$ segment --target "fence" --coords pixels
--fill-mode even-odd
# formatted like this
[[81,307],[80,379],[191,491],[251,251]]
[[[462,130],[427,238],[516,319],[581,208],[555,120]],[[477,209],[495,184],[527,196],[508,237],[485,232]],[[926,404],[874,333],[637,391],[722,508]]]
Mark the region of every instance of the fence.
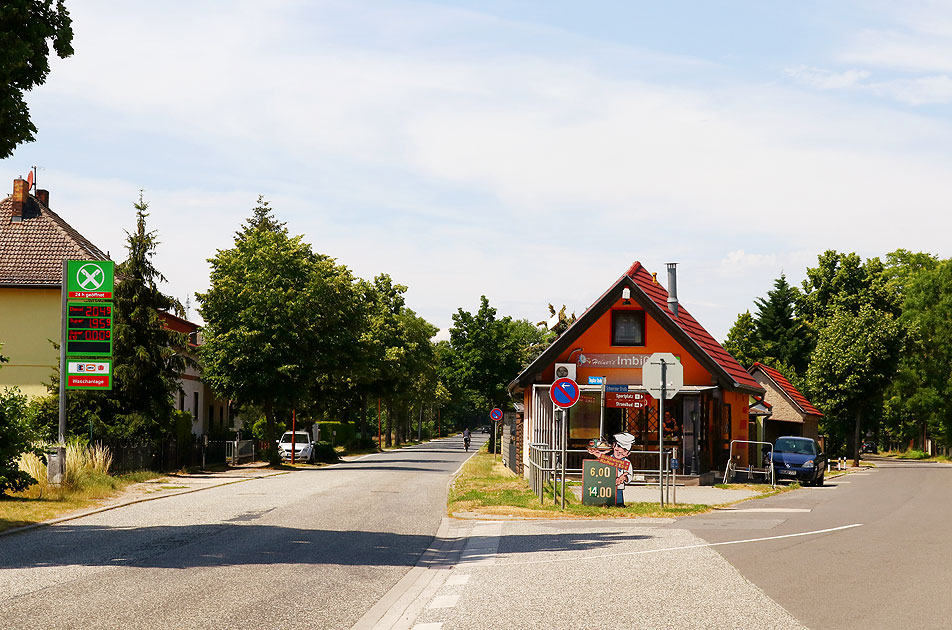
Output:
[[196,467],[212,464],[222,464],[226,462],[225,453],[226,441],[209,441],[206,445],[199,436],[191,436],[188,440],[181,442],[174,438],[162,439],[154,441],[144,440],[130,440],[112,439],[98,440],[111,450],[113,457],[112,472],[121,473],[143,470],[152,470],[160,472],[190,467]]

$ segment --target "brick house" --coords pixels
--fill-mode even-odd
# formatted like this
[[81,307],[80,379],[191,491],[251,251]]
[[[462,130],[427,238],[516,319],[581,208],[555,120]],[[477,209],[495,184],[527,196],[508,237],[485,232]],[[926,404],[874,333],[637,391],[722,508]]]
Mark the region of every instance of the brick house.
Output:
[[764,406],[769,413],[761,416],[762,420],[758,422],[758,432],[761,440],[773,443],[778,437],[787,435],[808,437],[819,440],[818,421],[824,415],[811,404],[801,392],[795,388],[783,374],[775,369],[758,362],[749,368],[749,373],[766,391],[762,399]]

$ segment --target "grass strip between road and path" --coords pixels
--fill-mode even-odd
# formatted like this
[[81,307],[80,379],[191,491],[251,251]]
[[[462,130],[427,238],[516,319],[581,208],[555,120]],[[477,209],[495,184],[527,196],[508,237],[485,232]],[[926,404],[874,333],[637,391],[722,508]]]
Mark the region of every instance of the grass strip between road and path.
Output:
[[611,507],[583,505],[580,499],[566,489],[565,510],[556,505],[550,486],[544,490],[544,501],[540,504],[538,496],[532,492],[527,480],[513,473],[501,463],[498,457],[481,450],[467,462],[451,485],[448,500],[448,514],[453,515],[464,515],[507,516],[519,518],[616,518],[661,517],[668,518],[709,512],[713,507],[706,505],[689,504],[667,505],[662,507],[657,503],[629,503],[624,507]]
[[35,524],[63,516],[71,512],[98,506],[104,499],[111,498],[130,485],[164,477],[160,474],[148,470],[115,476],[102,474],[86,476],[81,482],[73,486],[54,487],[44,484],[35,484],[21,492],[0,495],[0,532],[12,529]]

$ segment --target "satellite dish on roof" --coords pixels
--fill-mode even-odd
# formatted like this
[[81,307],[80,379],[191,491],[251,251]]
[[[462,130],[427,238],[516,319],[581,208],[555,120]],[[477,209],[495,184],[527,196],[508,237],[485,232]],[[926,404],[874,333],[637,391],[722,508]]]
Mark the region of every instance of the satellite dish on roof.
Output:
[[33,170],[30,170],[26,181],[27,181],[28,187],[28,192],[32,189],[34,180],[34,174]]

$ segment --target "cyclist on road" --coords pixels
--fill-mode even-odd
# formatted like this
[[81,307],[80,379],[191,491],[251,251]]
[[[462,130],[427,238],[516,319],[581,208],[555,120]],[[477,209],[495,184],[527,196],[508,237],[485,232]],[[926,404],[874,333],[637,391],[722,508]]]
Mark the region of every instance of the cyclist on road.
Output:
[[464,448],[468,451],[469,446],[471,438],[470,429],[468,427],[464,429],[463,434]]

